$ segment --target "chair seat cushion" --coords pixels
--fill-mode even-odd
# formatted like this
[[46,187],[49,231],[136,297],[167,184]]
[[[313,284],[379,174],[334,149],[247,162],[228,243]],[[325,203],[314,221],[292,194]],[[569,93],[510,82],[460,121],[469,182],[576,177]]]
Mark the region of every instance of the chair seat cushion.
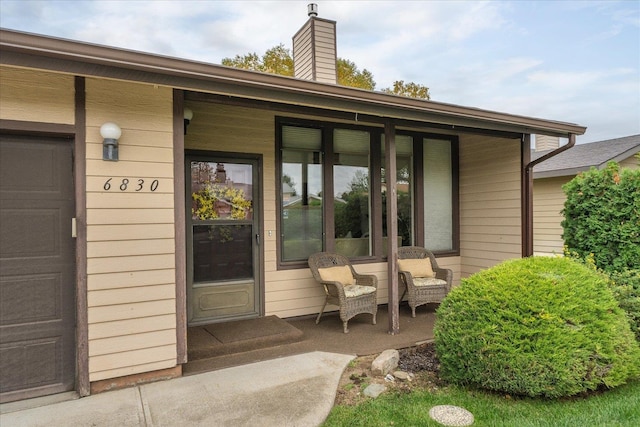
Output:
[[405,271],[410,272],[413,278],[423,278],[421,277],[430,278],[435,277],[435,273],[433,271],[431,263],[429,258],[422,259],[398,259],[398,269],[401,271]]
[[345,296],[348,298],[355,297],[367,294],[374,293],[376,290],[376,288],[371,286],[352,285],[344,286]]
[[430,278],[413,278],[413,282],[415,286],[419,287],[428,286],[432,286],[447,285],[447,282],[445,280],[434,278],[428,277]]
[[346,265],[342,265],[344,266],[339,266],[322,268],[318,268],[318,272],[320,276],[323,281],[332,282],[339,282],[345,286],[354,284],[354,279],[350,267]]

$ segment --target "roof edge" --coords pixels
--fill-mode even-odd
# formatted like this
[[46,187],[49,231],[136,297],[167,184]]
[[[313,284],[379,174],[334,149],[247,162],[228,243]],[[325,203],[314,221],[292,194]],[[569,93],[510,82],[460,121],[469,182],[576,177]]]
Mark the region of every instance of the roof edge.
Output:
[[[313,96],[319,98],[368,103],[392,110],[406,110],[455,118],[464,118],[500,124],[512,125],[538,133],[556,136],[581,135],[585,133],[586,127],[572,123],[549,120],[439,102],[423,100],[361,89],[318,82],[228,67],[216,64],[178,58],[35,34],[0,28],[0,50],[107,66],[168,75],[179,75],[192,78],[223,81],[244,86],[254,86]],[[3,56],[0,56],[0,63],[4,64]]]

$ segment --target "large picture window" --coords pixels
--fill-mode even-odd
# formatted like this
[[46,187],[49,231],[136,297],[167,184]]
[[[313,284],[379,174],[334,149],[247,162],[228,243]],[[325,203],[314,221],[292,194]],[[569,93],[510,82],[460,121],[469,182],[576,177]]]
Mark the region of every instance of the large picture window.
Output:
[[[351,126],[334,123],[316,122],[280,118],[277,123],[278,135],[278,170],[279,188],[278,225],[279,229],[278,254],[279,267],[304,267],[308,258],[313,253],[325,250],[342,254],[356,260],[383,260],[387,254],[387,229],[386,206],[388,192],[386,183],[384,130],[380,127]],[[398,246],[423,245],[436,253],[455,254],[458,250],[457,214],[458,210],[457,141],[456,137],[398,130],[395,137],[397,174],[396,185]]]

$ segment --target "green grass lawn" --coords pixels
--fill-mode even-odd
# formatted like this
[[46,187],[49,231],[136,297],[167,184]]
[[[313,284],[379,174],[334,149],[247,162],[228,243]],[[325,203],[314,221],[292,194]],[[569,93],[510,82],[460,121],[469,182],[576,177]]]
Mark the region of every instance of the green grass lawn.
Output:
[[478,391],[472,391],[457,387],[444,387],[433,393],[422,391],[416,391],[404,394],[394,393],[384,394],[376,399],[371,399],[357,406],[335,406],[323,426],[345,426],[354,427],[399,426],[403,427],[442,426],[429,417],[428,412],[435,405],[454,405],[463,407],[473,413],[475,420],[474,426],[512,426],[516,427],[541,426],[591,427],[610,426],[640,426],[640,380],[629,384],[601,393],[582,398],[582,397],[553,400],[510,397]]

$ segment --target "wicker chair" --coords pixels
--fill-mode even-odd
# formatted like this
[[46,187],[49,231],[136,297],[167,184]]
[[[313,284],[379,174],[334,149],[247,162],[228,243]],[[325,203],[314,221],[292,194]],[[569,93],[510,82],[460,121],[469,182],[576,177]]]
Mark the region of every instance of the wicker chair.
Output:
[[[323,285],[326,297],[324,304],[316,320],[316,324],[318,324],[326,306],[329,303],[339,306],[339,312],[343,325],[344,333],[348,333],[348,320],[360,313],[368,313],[373,315],[372,324],[376,325],[377,303],[377,277],[373,275],[364,275],[356,273],[348,259],[344,256],[332,253],[321,252],[311,255],[307,261],[315,280]],[[348,284],[350,279],[354,284]]]
[[[408,293],[408,303],[412,310],[412,317],[415,317],[415,313],[416,307],[429,303],[440,303],[445,297],[451,289],[453,273],[450,269],[439,268],[436,260],[433,254],[425,248],[413,246],[398,247],[398,258],[399,262],[398,269],[400,281],[405,285],[405,290],[400,300]],[[416,277],[409,271],[400,269],[400,260],[424,259],[429,258],[433,272],[436,277]]]

